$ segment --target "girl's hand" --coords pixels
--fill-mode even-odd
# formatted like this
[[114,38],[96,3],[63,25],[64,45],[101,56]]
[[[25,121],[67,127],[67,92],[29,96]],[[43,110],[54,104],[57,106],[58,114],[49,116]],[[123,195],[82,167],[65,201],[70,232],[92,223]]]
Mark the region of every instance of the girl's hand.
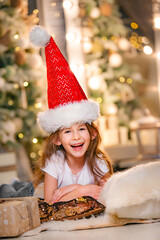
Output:
[[53,203],[57,202],[64,196],[70,192],[74,190],[79,186],[81,185],[77,184],[73,184],[71,185],[65,186],[60,188],[56,190],[55,191],[52,198],[51,203]]
[[80,187],[80,190],[81,196],[90,196],[96,199],[98,199],[100,194],[102,190],[102,187],[97,185],[91,184],[87,185],[84,185]]

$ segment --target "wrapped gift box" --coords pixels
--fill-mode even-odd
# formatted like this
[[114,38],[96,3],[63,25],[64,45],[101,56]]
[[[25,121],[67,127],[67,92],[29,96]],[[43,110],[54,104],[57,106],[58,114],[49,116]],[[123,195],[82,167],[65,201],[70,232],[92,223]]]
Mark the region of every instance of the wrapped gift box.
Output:
[[22,198],[14,198],[0,199],[0,237],[18,236],[27,231],[37,227],[40,226],[40,220],[39,213],[38,202],[36,197],[26,197]]

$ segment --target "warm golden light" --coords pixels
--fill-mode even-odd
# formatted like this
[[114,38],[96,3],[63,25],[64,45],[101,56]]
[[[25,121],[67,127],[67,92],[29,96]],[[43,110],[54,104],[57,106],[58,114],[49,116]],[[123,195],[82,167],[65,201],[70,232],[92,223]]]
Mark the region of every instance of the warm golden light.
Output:
[[39,156],[42,156],[43,152],[42,150],[39,150],[38,153]]
[[17,46],[15,49],[16,52],[20,51],[20,47]]
[[131,42],[137,42],[137,37],[135,36],[131,36],[130,39]]
[[12,106],[13,104],[13,100],[9,100],[8,103],[9,106]]
[[63,6],[65,9],[69,9],[72,8],[73,4],[72,1],[68,0],[64,0],[63,2]]
[[42,103],[40,101],[39,103],[35,103],[35,108],[37,109],[42,107]]
[[92,49],[92,43],[88,41],[87,41],[83,43],[83,48],[85,53],[89,53]]
[[127,81],[128,84],[132,84],[133,80],[130,78],[128,78]]
[[18,136],[21,140],[24,136],[23,133],[19,133]]
[[30,156],[32,159],[36,157],[36,155],[33,151],[31,154],[30,152]]
[[34,9],[33,12],[33,14],[37,15],[39,12],[39,10],[38,9]]
[[88,85],[90,89],[94,90],[98,90],[100,88],[101,82],[100,78],[98,76],[94,76],[90,78],[88,82]]
[[143,50],[146,55],[151,55],[153,52],[152,48],[149,46],[144,46]]
[[38,139],[37,138],[33,138],[32,142],[36,144],[38,141]]
[[113,103],[111,103],[111,104],[107,106],[106,113],[109,115],[115,115],[116,114],[118,110],[116,105]]
[[19,85],[18,84],[14,84],[14,89],[18,89],[19,87]]
[[139,36],[138,38],[138,42],[141,43],[142,43],[142,36]]
[[122,56],[118,53],[114,53],[110,55],[109,58],[109,62],[111,66],[116,68],[120,66],[121,65],[123,60],[122,61]]
[[19,37],[18,33],[17,35],[16,33],[14,36],[14,40],[15,38],[17,40]]
[[121,83],[125,82],[125,78],[124,77],[120,77],[119,80]]
[[160,29],[160,17],[156,17],[154,20],[154,26],[156,29]]
[[149,44],[149,39],[146,37],[142,37],[142,42],[145,44]]
[[113,41],[116,41],[117,38],[114,36],[113,35],[110,39]]
[[103,98],[99,97],[95,100],[99,103],[102,103],[102,99]]
[[137,23],[133,22],[131,24],[131,28],[136,29],[139,27]]
[[23,83],[24,87],[26,87],[30,84],[27,82],[25,82]]
[[66,39],[69,41],[75,41],[76,39],[76,34],[74,32],[70,32],[66,34]]
[[39,22],[39,18],[37,17],[36,18],[35,17],[33,21],[35,22],[33,23],[38,23]]

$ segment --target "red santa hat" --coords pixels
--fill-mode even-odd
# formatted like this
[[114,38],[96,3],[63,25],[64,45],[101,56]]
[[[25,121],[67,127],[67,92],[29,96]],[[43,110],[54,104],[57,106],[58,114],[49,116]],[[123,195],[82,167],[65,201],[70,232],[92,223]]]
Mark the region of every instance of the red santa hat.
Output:
[[99,105],[95,102],[87,99],[87,98],[76,78],[70,69],[69,65],[57,46],[55,42],[51,36],[46,32],[46,30],[39,26],[35,26],[30,33],[30,39],[32,43],[36,46],[41,47],[45,47],[46,63],[47,70],[48,92],[48,105],[49,109],[45,111],[38,114],[38,121],[43,130],[49,133],[55,132],[56,130],[65,128],[71,126],[72,124],[81,122],[84,123],[89,123],[89,124],[98,118],[99,114]]

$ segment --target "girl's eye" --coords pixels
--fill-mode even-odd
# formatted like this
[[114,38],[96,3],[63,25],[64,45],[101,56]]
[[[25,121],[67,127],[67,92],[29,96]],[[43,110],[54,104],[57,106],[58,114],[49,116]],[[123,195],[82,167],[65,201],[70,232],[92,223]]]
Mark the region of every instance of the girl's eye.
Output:
[[81,130],[79,131],[87,130],[83,127],[79,129]]
[[70,130],[66,130],[64,133],[66,134],[72,132]]

